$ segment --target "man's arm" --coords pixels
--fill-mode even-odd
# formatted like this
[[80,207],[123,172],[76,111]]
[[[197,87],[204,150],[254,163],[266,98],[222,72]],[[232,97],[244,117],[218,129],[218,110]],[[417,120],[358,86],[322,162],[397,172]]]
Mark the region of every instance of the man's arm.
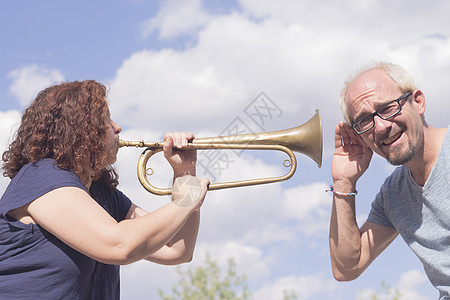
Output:
[[355,213],[355,196],[340,196],[336,195],[334,196],[330,227],[330,234],[329,238],[331,262],[334,278],[339,281],[348,281],[356,279],[372,262],[395,238],[399,233],[393,228],[380,225],[370,222],[365,222],[362,227],[358,229]]
[[329,237],[331,261],[334,277],[340,281],[352,280],[358,277],[370,264],[392,241],[398,235],[395,229],[367,222],[359,229],[356,221],[355,202],[355,195],[340,195],[350,193],[356,193],[356,182],[368,168],[372,155],[371,149],[354,133],[350,127],[343,122],[339,122],[336,127],[335,134],[335,150],[332,165],[333,189],[338,192],[333,194],[333,205],[330,223],[330,233]]

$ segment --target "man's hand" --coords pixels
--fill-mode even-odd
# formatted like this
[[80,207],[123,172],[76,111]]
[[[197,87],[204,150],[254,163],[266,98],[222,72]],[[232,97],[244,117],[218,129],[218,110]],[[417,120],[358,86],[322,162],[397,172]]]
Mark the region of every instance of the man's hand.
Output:
[[354,192],[356,182],[367,169],[370,163],[373,152],[364,142],[348,125],[342,121],[337,124],[335,131],[335,149],[332,164],[332,175],[334,188],[338,191],[345,192]]

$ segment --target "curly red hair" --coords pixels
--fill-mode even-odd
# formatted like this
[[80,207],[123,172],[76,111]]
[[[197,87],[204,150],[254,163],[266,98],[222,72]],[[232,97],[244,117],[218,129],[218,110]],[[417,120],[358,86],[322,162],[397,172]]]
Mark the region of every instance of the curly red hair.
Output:
[[86,81],[65,82],[45,89],[38,94],[36,98],[23,114],[21,124],[8,150],[2,154],[4,175],[13,178],[25,164],[45,158],[53,158],[59,167],[72,170],[81,178],[85,178],[93,171],[96,175],[94,180],[102,181],[112,188],[117,186],[117,175],[112,167],[104,168],[102,167],[107,155],[107,135],[110,117],[106,95],[106,86],[93,80],[84,80]]

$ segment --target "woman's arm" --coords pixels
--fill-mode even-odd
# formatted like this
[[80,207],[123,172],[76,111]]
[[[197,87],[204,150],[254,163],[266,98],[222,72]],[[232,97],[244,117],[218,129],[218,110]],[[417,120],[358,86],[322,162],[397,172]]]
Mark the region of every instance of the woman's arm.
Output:
[[[177,233],[170,242],[169,242],[157,252],[146,258],[147,260],[162,264],[177,264],[190,261],[193,255],[199,228],[200,216],[200,211],[199,209],[192,213],[192,214],[181,229]],[[193,133],[177,132],[168,132],[164,137],[164,155],[173,169],[174,175],[174,182],[177,178],[189,175],[196,176],[196,164],[197,154],[195,150],[185,151],[178,151],[187,146],[189,142],[194,139]],[[140,208],[135,206],[130,209],[129,217],[141,217],[148,213]],[[189,198],[181,199],[179,193],[172,193],[172,202],[182,205]],[[194,180],[189,182],[184,181],[183,187],[196,190],[198,183]],[[210,182],[206,179],[200,179],[208,184]],[[191,192],[185,192],[188,194]]]
[[175,244],[177,234],[187,229],[182,229],[187,224],[195,223],[196,215],[205,197],[207,186],[207,181],[200,181],[201,194],[188,205],[178,205],[173,201],[162,207],[138,218],[128,219],[118,223],[93,199],[84,190],[74,187],[65,187],[56,189],[31,202],[26,208],[28,212],[35,222],[76,250],[96,260],[110,264],[126,264],[149,257],[171,241]]
[[[145,259],[159,264],[170,265],[178,264],[188,262],[192,259],[198,232],[200,215],[198,209],[191,214],[191,215],[185,224],[169,242],[156,252],[145,258]],[[137,218],[145,216],[148,212],[133,204],[130,210],[129,218]]]

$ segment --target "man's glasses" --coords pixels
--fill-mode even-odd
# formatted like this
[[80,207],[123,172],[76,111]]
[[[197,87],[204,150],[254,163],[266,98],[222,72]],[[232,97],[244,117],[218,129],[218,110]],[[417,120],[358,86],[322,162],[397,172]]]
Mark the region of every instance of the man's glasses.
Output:
[[389,102],[385,104],[373,113],[369,115],[364,116],[353,123],[350,127],[358,134],[362,134],[368,131],[374,127],[374,117],[378,115],[381,119],[386,120],[398,114],[401,110],[402,105],[400,102],[408,98],[412,93],[412,92],[405,93],[397,99]]

